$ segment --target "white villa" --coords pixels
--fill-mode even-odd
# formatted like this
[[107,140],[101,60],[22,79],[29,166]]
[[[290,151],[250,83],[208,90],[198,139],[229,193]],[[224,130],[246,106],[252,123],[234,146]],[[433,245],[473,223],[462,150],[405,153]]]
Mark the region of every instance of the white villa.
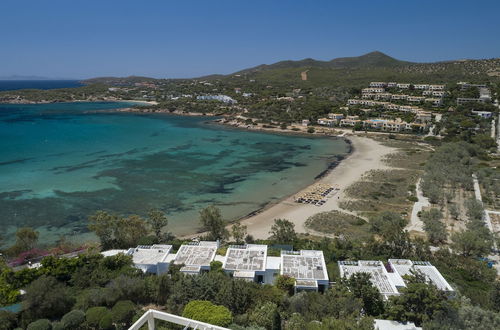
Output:
[[211,261],[220,261],[224,272],[235,278],[265,284],[274,284],[276,277],[281,274],[295,278],[295,291],[303,290],[324,291],[329,286],[329,279],[324,258],[322,251],[309,250],[293,251],[282,251],[280,256],[267,256],[267,245],[252,244],[229,246],[225,255],[217,255],[218,242],[210,241],[201,241],[182,245],[176,253],[171,253],[172,249],[171,245],[140,246],[126,250],[110,250],[100,253],[106,257],[113,256],[119,253],[132,256],[134,266],[144,272],[160,275],[168,272],[170,264],[181,265],[180,272],[190,275],[197,275],[210,270]]
[[403,277],[404,275],[420,274],[424,276],[427,282],[435,285],[438,289],[446,292],[452,294],[454,290],[435,267],[428,262],[420,261],[413,261],[405,259],[389,259],[387,266],[381,261],[368,261],[364,260],[356,261],[339,261],[338,263],[341,277],[349,277],[356,273],[367,273],[371,275],[370,279],[373,284],[379,291],[386,300],[391,296],[399,295],[401,289],[406,287],[406,283]]
[[291,277],[295,279],[295,291],[316,291],[323,292],[329,287],[329,279],[324,258],[323,252],[316,250],[302,250],[297,252],[289,251],[281,251],[281,267],[280,274]]

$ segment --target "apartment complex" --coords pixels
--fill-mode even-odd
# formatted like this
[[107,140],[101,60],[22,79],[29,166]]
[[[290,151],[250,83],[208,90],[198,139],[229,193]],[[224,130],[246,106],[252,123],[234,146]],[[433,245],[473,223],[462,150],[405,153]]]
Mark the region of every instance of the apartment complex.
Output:
[[[359,116],[355,115],[345,117],[340,114],[329,114],[327,118],[321,118],[316,122],[320,125],[332,127],[334,126],[345,127],[352,127],[359,125],[366,129],[374,129],[391,132],[413,131],[415,129],[424,129],[427,127],[427,123],[432,120],[432,115],[430,112],[420,111],[418,113],[417,111],[416,122],[410,123],[403,121],[399,118],[393,120],[385,119],[375,119],[361,120]],[[415,110],[409,106],[407,110],[412,112]]]
[[414,275],[418,274],[424,277],[427,282],[434,285],[440,290],[452,294],[454,290],[435,267],[427,261],[413,261],[405,259],[389,259],[386,265],[381,261],[369,261],[365,260],[355,261],[339,261],[338,263],[341,277],[349,277],[357,273],[365,273],[370,274],[370,280],[386,300],[391,296],[399,295],[401,289],[406,287],[406,283],[403,277],[406,275]]
[[460,82],[456,84],[461,87],[459,88],[463,91],[466,90],[470,88],[477,88],[479,92],[479,97],[477,98],[463,97],[458,97],[456,101],[458,105],[467,103],[472,102],[477,102],[484,103],[491,102],[492,98],[491,97],[491,92],[489,88],[484,84],[472,84],[465,82]]
[[172,245],[164,245],[140,246],[126,250],[110,250],[101,252],[105,256],[111,256],[121,253],[131,256],[135,267],[145,272],[159,275],[168,272],[170,265],[179,265],[182,273],[190,275],[197,275],[210,270],[211,261],[220,261],[224,272],[234,278],[249,281],[265,284],[274,284],[276,278],[279,274],[295,278],[295,291],[323,291],[330,285],[324,257],[322,251],[309,250],[293,251],[282,251],[280,256],[267,256],[268,245],[252,244],[228,246],[225,255],[217,255],[218,242],[208,241],[201,241],[182,245],[176,253],[172,253]]

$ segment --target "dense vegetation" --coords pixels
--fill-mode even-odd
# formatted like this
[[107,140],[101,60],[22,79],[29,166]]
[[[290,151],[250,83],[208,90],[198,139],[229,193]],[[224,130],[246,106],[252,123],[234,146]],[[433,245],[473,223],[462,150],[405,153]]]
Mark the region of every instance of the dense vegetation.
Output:
[[[2,264],[0,275],[1,285],[0,297],[4,303],[22,287],[26,292],[22,299],[23,311],[18,315],[7,312],[0,312],[0,322],[7,330],[18,326],[38,329],[124,329],[143,313],[141,307],[153,304],[173,313],[234,328],[294,329],[300,328],[323,329],[372,329],[372,317],[407,320],[433,328],[446,321],[451,324],[472,323],[483,329],[492,329],[498,326],[500,306],[500,284],[495,281],[496,273],[484,263],[467,254],[445,250],[431,253],[428,243],[418,239],[411,239],[404,229],[407,222],[395,213],[385,212],[370,220],[370,237],[345,237],[336,239],[299,237],[289,221],[277,218],[272,229],[270,241],[258,241],[267,244],[293,244],[295,249],[318,249],[324,252],[330,279],[338,283],[324,293],[305,292],[294,294],[292,278],[278,277],[275,287],[231,278],[222,271],[220,263],[214,262],[210,272],[197,276],[183,275],[177,266],[172,266],[168,274],[158,276],[145,274],[133,267],[131,257],[120,254],[112,257],[104,257],[92,250],[73,258],[45,257],[38,268],[26,268],[16,271]],[[367,276],[362,275],[340,280],[336,261],[350,259],[384,259],[389,258],[406,258],[432,261],[458,290],[458,297],[450,298],[417,276],[409,280],[409,284],[401,296],[384,301]],[[206,225],[207,238],[221,238],[229,244],[227,233],[220,230],[220,212],[212,207],[200,212],[200,221]],[[182,241],[171,240],[167,240],[177,249]],[[253,239],[244,234],[244,227],[238,229],[247,241]],[[122,243],[106,241],[113,246]],[[95,226],[95,216],[90,223]]]

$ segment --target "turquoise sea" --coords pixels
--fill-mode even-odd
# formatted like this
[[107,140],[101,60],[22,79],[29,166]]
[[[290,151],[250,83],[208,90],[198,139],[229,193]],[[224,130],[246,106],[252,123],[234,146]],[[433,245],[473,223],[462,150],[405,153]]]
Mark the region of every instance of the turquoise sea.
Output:
[[198,211],[212,203],[221,208],[225,218],[231,220],[244,216],[272,202],[291,194],[309,184],[333,162],[345,156],[350,147],[344,140],[288,136],[232,129],[211,123],[209,118],[119,113],[111,110],[131,105],[126,103],[98,102],[94,103],[69,103],[30,105],[0,105],[0,229],[2,236],[9,238],[16,229],[23,226],[31,226],[40,231],[42,241],[51,243],[61,235],[80,240],[91,238],[86,226],[87,216],[97,210],[103,209],[123,214],[146,214],[149,208],[159,208],[168,213],[170,230],[177,234],[187,233],[198,227]]

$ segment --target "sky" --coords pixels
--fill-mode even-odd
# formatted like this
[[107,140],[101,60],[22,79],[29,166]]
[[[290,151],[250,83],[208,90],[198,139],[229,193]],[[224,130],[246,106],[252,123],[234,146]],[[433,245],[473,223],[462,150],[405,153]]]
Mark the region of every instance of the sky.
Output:
[[163,0],[98,0],[0,0],[0,77],[22,75],[79,79],[102,76],[119,76],[138,75],[162,78],[194,77],[217,73],[226,74],[261,64],[270,64],[281,60],[310,58],[329,60],[337,57],[356,56],[377,50],[401,60],[425,62],[470,58],[487,58],[500,57],[500,0],[371,1],[257,0],[179,0],[175,1]]

